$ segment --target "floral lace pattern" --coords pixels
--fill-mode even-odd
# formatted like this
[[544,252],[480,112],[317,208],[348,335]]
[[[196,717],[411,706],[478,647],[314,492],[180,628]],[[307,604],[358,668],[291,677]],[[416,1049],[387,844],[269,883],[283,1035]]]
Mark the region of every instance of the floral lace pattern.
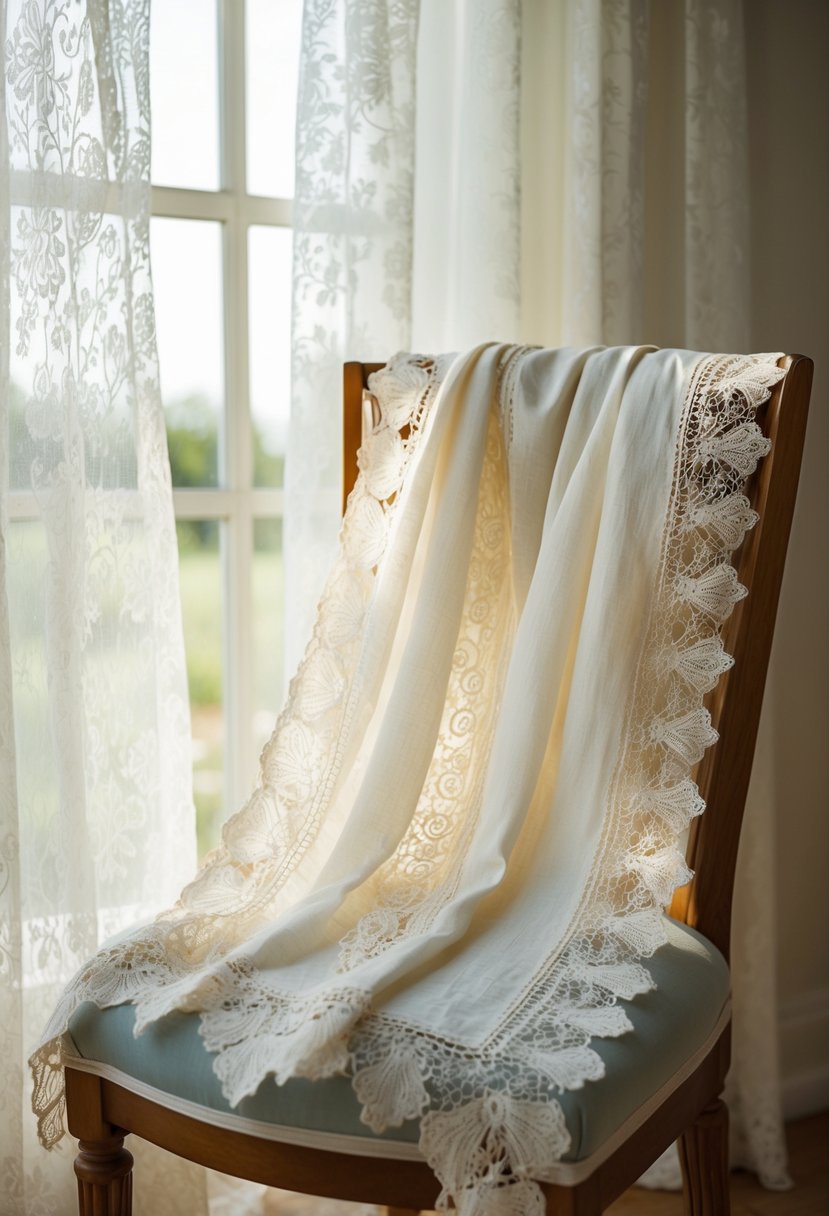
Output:
[[464,850],[463,842],[474,828],[476,817],[468,808],[479,804],[486,757],[483,744],[496,711],[501,673],[495,659],[504,640],[498,630],[504,598],[509,596],[508,569],[508,535],[503,526],[504,488],[495,475],[504,455],[498,419],[492,416],[480,486],[476,526],[465,597],[467,608],[457,641],[438,740],[418,805],[404,839],[376,876],[373,907],[342,939],[340,950],[341,970],[348,972],[362,960],[373,957],[405,933],[425,933],[440,908],[451,896]]
[[415,72],[419,6],[416,0],[305,0],[303,18],[297,110],[296,182],[293,206],[292,333],[292,392],[286,486],[285,564],[291,595],[286,614],[288,669],[292,671],[303,651],[319,594],[332,559],[338,529],[341,443],[338,425],[343,361],[408,347],[411,343],[410,308],[412,267],[415,130]]
[[518,994],[494,1035],[473,1050],[373,1009],[370,994],[348,974],[408,936],[427,932],[437,909],[450,898],[458,875],[449,860],[464,852],[462,838],[444,855],[440,841],[455,830],[442,804],[466,777],[473,736],[454,716],[471,717],[498,688],[483,689],[473,661],[478,649],[492,645],[487,614],[474,606],[498,598],[503,580],[505,536],[495,524],[500,508],[489,479],[502,456],[511,363],[521,355],[506,347],[499,378],[501,400],[490,416],[466,597],[443,723],[448,749],[437,752],[409,832],[376,876],[376,907],[341,939],[337,983],[299,995],[279,989],[245,956],[243,938],[275,913],[281,892],[318,832],[348,746],[349,706],[359,691],[360,637],[366,636],[398,507],[407,494],[407,469],[429,427],[435,393],[446,372],[446,362],[399,355],[372,382],[380,413],[360,455],[361,473],[344,522],[341,553],[321,605],[317,627],[263,760],[261,784],[247,806],[227,824],[223,845],[170,913],[97,957],[80,972],[51,1022],[36,1067],[44,1140],[59,1131],[60,1101],[54,1042],[80,1000],[137,1003],[137,1029],[174,1008],[201,1012],[201,1033],[230,1102],[255,1091],[265,1075],[318,1077],[349,1071],[367,1123],[376,1130],[421,1117],[421,1148],[444,1187],[440,1203],[474,1214],[544,1211],[537,1183],[571,1143],[556,1095],[603,1076],[603,1065],[590,1040],[630,1031],[630,1021],[618,1003],[653,987],[646,960],[664,942],[663,907],[689,875],[677,838],[704,806],[689,771],[717,737],[702,698],[731,663],[718,635],[733,606],[745,594],[728,559],[756,518],[743,494],[744,482],[769,446],[753,417],[782,373],[774,356],[709,357],[699,360],[683,413],[659,569],[597,856],[566,942]]
[[[101,941],[170,902],[195,865],[189,715],[177,574],[178,560],[163,409],[159,395],[154,310],[149,264],[149,4],[141,0],[9,0],[0,18],[3,82],[0,98],[0,399],[0,996],[0,1211],[14,1213],[63,1210],[71,1168],[67,1159],[43,1156],[24,1111],[29,1099],[25,1062],[35,1034],[70,977]],[[159,1168],[158,1159],[147,1178],[159,1211],[200,1211],[205,1198],[202,1172],[181,1162]],[[54,1135],[60,1116],[59,1076],[42,1074],[35,1096]]]
[[217,956],[247,937],[250,926],[277,909],[281,889],[317,834],[341,769],[351,723],[360,706],[360,656],[372,596],[394,518],[396,496],[421,434],[421,426],[446,364],[421,360],[408,363],[400,374],[393,363],[376,377],[376,389],[383,394],[384,408],[379,421],[367,437],[361,453],[363,472],[352,494],[342,532],[341,551],[323,595],[314,632],[271,737],[262,754],[260,783],[245,806],[224,825],[221,846],[209,859],[168,917],[175,942],[186,941],[188,954]]

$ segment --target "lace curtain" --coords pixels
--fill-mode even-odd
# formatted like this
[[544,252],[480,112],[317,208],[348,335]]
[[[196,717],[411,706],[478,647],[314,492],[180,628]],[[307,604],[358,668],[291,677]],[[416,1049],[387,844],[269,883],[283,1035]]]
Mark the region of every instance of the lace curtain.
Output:
[[[492,337],[553,345],[650,341],[702,350],[749,350],[749,290],[746,94],[741,0],[686,0],[685,5],[657,5],[645,0],[487,1],[474,7],[431,0],[377,0],[360,4],[306,0],[297,141],[298,189],[294,295],[294,396],[287,490],[289,661],[298,656],[339,523],[340,367],[342,359],[386,359],[395,349],[449,350]],[[772,810],[759,779],[750,797],[735,916],[735,1048],[730,1090],[736,1155],[772,1187],[787,1185],[775,1033]],[[650,1176],[655,1184],[678,1185],[678,1162],[669,1156]]]
[[399,349],[458,349],[494,335],[505,342],[518,336],[519,288],[519,201],[520,0],[479,0],[474,6],[434,0],[305,0],[297,118],[293,307],[293,389],[286,490],[287,671],[293,670],[306,642],[339,527],[342,361],[382,359]]
[[[196,864],[190,780],[189,714],[178,594],[176,542],[163,412],[160,401],[149,260],[149,0],[7,0],[0,15],[5,84],[0,93],[0,353],[0,893],[0,1209],[5,1213],[75,1213],[71,1144],[49,1155],[35,1143],[26,1059],[65,982],[104,938],[167,904]],[[157,1213],[204,1211],[204,1172],[142,1144],[144,1202]]]
[[410,339],[415,96],[415,58],[418,0],[348,4],[343,0],[306,0],[303,17],[297,117],[293,268],[292,367],[293,391],[286,482],[285,564],[288,605],[286,648],[287,670],[292,672],[304,649],[321,584],[331,560],[339,519],[340,438],[339,411],[343,359],[371,357],[373,351],[406,348]]
[[[104,936],[166,904],[193,869],[187,716],[171,502],[157,374],[148,260],[148,0],[7,0],[0,11],[6,77],[0,95],[0,323],[11,340],[0,343],[0,1043],[0,1206],[5,1211],[73,1211],[66,1154],[46,1156],[34,1146],[22,1061],[64,981]],[[300,648],[339,521],[339,367],[344,358],[384,358],[398,347],[452,348],[494,335],[548,343],[653,339],[705,349],[746,349],[745,95],[740,0],[686,0],[685,9],[637,0],[485,1],[474,6],[430,0],[306,0],[298,119],[294,270],[294,401],[288,481],[289,651]],[[740,1125],[772,1184],[785,1178],[774,1068],[771,951],[753,954],[742,943],[734,961],[739,1042],[752,1044],[735,1069],[743,1107],[762,1114]],[[156,1212],[201,1210],[205,1183],[182,1163],[158,1155],[156,1189],[142,1167],[142,1189]],[[744,865],[738,922],[759,927],[750,910],[770,871],[769,832],[754,831],[750,872]],[[765,903],[765,944],[770,941],[771,911]]]

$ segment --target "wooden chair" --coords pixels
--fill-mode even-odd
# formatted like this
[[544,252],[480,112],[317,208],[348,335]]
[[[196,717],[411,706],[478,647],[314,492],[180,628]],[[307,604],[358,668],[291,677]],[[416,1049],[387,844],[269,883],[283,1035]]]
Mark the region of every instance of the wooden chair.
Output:
[[[738,604],[728,624],[726,645],[737,661],[708,700],[721,739],[701,763],[697,779],[708,808],[704,816],[695,820],[689,844],[689,861],[696,874],[688,886],[676,893],[670,911],[675,918],[698,929],[728,959],[732,892],[742,814],[748,786],[787,543],[794,506],[812,376],[810,359],[796,355],[783,357],[786,373],[757,419],[774,446],[752,479],[748,493],[761,518],[734,559],[741,580],[751,595]],[[341,1153],[282,1143],[223,1126],[189,1115],[101,1075],[67,1065],[65,1072],[69,1131],[81,1141],[76,1163],[82,1216],[130,1216],[132,1155],[123,1147],[124,1136],[131,1132],[189,1160],[256,1182],[310,1194],[385,1205],[398,1216],[433,1208],[440,1187],[424,1161]],[[543,1184],[549,1216],[597,1216],[675,1140],[679,1140],[687,1212],[692,1216],[728,1216],[728,1115],[720,1096],[729,1062],[729,1028],[727,1023],[706,1055],[594,1170],[581,1178]],[[344,368],[344,499],[354,484],[361,431],[364,389],[369,374],[383,365],[350,363]]]

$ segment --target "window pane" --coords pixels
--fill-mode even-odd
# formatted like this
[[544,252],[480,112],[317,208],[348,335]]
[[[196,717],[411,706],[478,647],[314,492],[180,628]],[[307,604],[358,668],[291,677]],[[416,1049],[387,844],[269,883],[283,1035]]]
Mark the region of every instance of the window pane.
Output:
[[246,86],[248,191],[253,194],[291,198],[294,191],[294,135],[302,5],[301,0],[247,0],[247,79]]
[[251,227],[249,234],[249,297],[251,414],[252,418],[254,483],[258,486],[278,487],[282,485],[284,456],[290,408],[290,351],[292,235],[289,229],[270,227]]
[[167,0],[152,4],[150,70],[152,117],[152,182],[159,185],[215,190],[219,188],[218,62],[216,0]]
[[224,815],[224,769],[225,729],[223,709],[223,624],[222,563],[219,522],[204,520],[178,520],[177,528],[182,609],[192,721],[194,798],[196,806],[199,856],[217,844]]
[[283,611],[284,597],[282,543],[282,521],[278,519],[260,519],[254,521],[254,545],[252,579],[254,687],[254,720],[253,725],[257,755],[271,734],[283,697]]
[[224,374],[222,308],[222,268],[221,225],[217,223],[155,217],[151,222],[151,246],[162,394],[166,410],[173,484],[181,487],[214,486],[218,483]]

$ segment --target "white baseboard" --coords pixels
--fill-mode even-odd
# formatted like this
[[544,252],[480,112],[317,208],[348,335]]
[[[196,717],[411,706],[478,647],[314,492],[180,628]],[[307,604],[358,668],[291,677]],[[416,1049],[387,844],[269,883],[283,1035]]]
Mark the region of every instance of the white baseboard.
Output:
[[829,986],[823,986],[782,1002],[780,1008],[781,1082],[784,1117],[788,1120],[802,1118],[829,1109]]

